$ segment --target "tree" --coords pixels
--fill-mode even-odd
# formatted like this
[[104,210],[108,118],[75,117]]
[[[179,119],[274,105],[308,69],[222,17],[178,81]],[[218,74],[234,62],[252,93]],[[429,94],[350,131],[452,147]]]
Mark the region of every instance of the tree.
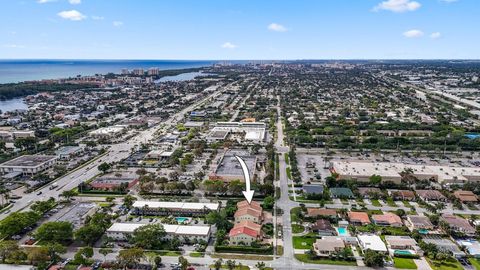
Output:
[[166,234],[164,227],[160,224],[147,224],[149,225],[142,226],[134,230],[132,237],[132,242],[138,246],[147,249],[154,249],[160,247]]
[[262,205],[264,209],[272,209],[275,203],[275,198],[274,200],[273,196],[268,196],[264,198],[263,205]]
[[236,264],[235,260],[227,260],[226,263],[228,269],[230,270],[234,270],[236,265]]
[[364,252],[364,262],[366,266],[371,267],[383,267],[384,265],[384,256],[382,253],[368,249]]
[[103,255],[104,257],[104,261],[106,261],[106,256],[114,251],[110,248],[100,248],[99,251],[99,253]]
[[139,263],[142,258],[144,257],[144,253],[143,249],[139,248],[129,248],[131,249],[127,249],[119,251],[119,253],[117,257],[117,260],[122,267],[125,268],[129,266],[134,266]]
[[85,245],[93,246],[98,239],[102,236],[104,232],[103,228],[97,225],[93,224],[88,224],[78,229],[75,233],[75,239],[82,241]]
[[25,228],[32,226],[39,220],[40,214],[36,212],[32,211],[25,212],[16,212],[12,213],[1,221],[0,222],[0,237],[7,237],[12,236],[21,232]]
[[182,256],[181,255],[178,259],[181,269],[182,270],[186,270],[188,268],[189,264],[188,260]]
[[59,254],[63,254],[67,252],[67,248],[64,246],[58,243],[50,243],[46,245],[46,247],[48,250],[49,255],[50,259],[54,262],[56,262],[61,258],[57,255]]
[[104,174],[109,170],[111,169],[111,165],[108,163],[104,162],[101,164],[97,166],[98,170],[102,171]]
[[75,263],[80,264],[88,264],[88,259],[92,257],[93,257],[94,253],[93,248],[89,247],[85,247],[80,249],[75,253],[74,257]]
[[19,247],[16,241],[5,240],[5,241],[0,242],[0,256],[2,263],[5,263],[5,260],[13,253],[19,250]]
[[27,259],[29,260],[30,264],[38,265],[39,264],[45,263],[49,258],[49,253],[47,248],[45,247],[35,247],[37,248],[32,248],[28,250]]
[[73,227],[72,223],[65,221],[60,221],[56,222],[48,222],[41,225],[37,230],[35,234],[36,238],[39,239],[50,242],[65,242],[71,240],[73,237]]
[[155,264],[156,267],[159,268],[162,266],[162,258],[159,256],[155,256],[154,260]]
[[125,205],[125,207],[129,209],[131,208],[133,204],[136,199],[135,197],[130,195],[126,195],[123,199],[123,205]]
[[222,268],[223,260],[220,258],[214,262],[214,266],[215,270],[220,270]]
[[265,264],[264,262],[257,262],[257,265],[256,263],[255,267],[260,270],[264,270],[266,265]]
[[383,178],[379,175],[375,175],[375,174],[371,176],[370,176],[369,180],[372,185],[376,186],[381,183],[382,179]]

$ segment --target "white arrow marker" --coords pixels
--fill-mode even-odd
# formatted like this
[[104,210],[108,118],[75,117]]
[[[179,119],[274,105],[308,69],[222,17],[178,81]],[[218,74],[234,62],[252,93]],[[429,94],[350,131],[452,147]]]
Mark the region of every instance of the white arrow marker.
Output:
[[250,204],[253,198],[254,192],[254,190],[250,190],[250,176],[248,168],[244,160],[238,156],[235,156],[239,162],[242,168],[245,180],[246,186],[246,191],[242,191],[242,192],[246,199],[249,204]]

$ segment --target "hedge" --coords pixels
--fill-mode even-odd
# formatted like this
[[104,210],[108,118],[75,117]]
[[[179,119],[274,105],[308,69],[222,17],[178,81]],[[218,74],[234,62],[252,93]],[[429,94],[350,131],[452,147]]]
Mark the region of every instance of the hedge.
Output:
[[236,253],[255,254],[272,255],[273,253],[273,248],[274,247],[270,246],[266,248],[258,248],[247,246],[215,246],[215,252]]

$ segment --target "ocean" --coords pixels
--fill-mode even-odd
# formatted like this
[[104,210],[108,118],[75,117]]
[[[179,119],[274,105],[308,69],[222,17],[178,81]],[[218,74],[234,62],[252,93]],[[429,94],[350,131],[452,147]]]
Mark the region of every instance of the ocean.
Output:
[[84,75],[105,74],[111,72],[116,73],[120,73],[123,68],[131,69],[138,68],[142,68],[146,69],[154,67],[161,69],[159,70],[192,68],[209,66],[219,62],[217,61],[171,60],[0,60],[0,83],[12,83],[32,80],[51,79],[71,77],[79,75]]

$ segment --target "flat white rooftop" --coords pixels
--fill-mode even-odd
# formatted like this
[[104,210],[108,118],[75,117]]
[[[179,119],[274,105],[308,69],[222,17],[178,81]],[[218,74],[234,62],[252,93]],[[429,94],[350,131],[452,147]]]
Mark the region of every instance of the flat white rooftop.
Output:
[[387,251],[387,248],[382,240],[379,236],[370,234],[363,234],[357,236],[361,245],[362,245],[363,249],[368,249],[376,251],[385,252]]
[[152,209],[158,208],[171,209],[194,210],[200,210],[206,208],[210,210],[218,210],[219,208],[219,203],[198,203],[178,202],[156,201],[138,201],[134,202],[133,207],[141,208],[147,205],[149,209],[150,208],[154,208]]
[[401,177],[400,173],[407,169],[411,169],[413,174],[419,177],[436,177],[439,182],[449,182],[474,180],[479,181],[480,179],[480,168],[472,167],[457,167],[449,166],[427,165],[381,162],[355,161],[341,161],[335,160],[331,162],[333,170],[340,175],[345,177],[349,176],[353,178],[358,177],[368,177],[374,174],[387,178],[399,178]]
[[[167,234],[182,235],[190,235],[207,236],[210,231],[210,226],[194,226],[180,225],[162,224]],[[106,231],[112,233],[133,233],[136,229],[149,224],[137,223],[115,223]]]

